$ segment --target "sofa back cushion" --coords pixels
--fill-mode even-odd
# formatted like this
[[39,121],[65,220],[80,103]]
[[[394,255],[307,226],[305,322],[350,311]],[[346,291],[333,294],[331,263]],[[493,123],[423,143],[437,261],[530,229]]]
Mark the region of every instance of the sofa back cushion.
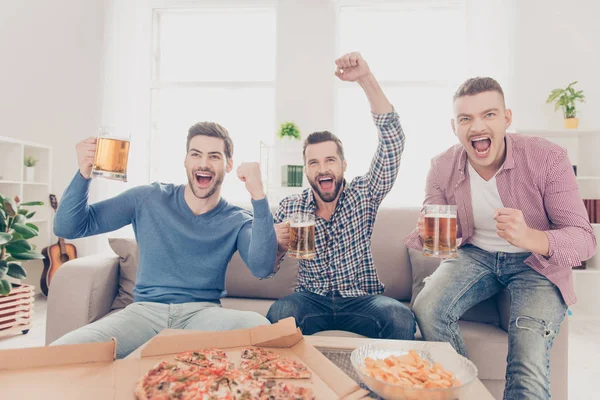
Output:
[[119,286],[117,295],[112,305],[111,309],[118,309],[123,308],[133,302],[133,290],[135,283],[136,276],[139,259],[139,249],[135,240],[131,238],[109,238],[109,244],[112,249],[119,257]]

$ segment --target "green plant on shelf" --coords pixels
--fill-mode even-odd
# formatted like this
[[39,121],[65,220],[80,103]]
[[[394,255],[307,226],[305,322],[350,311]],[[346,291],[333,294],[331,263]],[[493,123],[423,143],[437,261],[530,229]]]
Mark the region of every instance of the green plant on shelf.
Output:
[[10,293],[13,284],[7,278],[18,281],[25,279],[27,274],[24,269],[18,262],[37,259],[44,259],[43,255],[35,251],[29,240],[39,235],[39,228],[34,224],[26,221],[33,217],[37,213],[23,207],[41,206],[45,203],[38,201],[22,203],[17,195],[14,199],[5,197],[0,193],[0,295],[6,295]]
[[555,102],[555,111],[562,107],[564,117],[565,119],[574,118],[576,117],[577,111],[575,103],[576,101],[583,102],[586,100],[582,90],[576,91],[571,87],[579,82],[575,81],[569,84],[566,88],[562,89],[560,88],[552,90],[546,102],[549,103]]
[[34,167],[39,160],[32,156],[25,156],[24,159],[24,165],[27,167]]
[[288,138],[296,140],[301,140],[301,135],[299,130],[296,125],[292,122],[284,122],[283,124],[282,122],[280,129],[278,133],[278,137],[282,139],[284,138]]

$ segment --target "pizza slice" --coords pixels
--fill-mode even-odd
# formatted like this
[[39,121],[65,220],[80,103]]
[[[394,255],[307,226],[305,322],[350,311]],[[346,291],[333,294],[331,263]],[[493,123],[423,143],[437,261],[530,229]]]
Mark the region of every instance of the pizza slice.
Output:
[[249,370],[254,378],[266,378],[289,379],[310,379],[312,375],[305,365],[294,360],[288,359],[278,359],[280,360],[275,360],[255,366]]
[[186,390],[181,397],[173,397],[173,399],[182,400],[235,400],[229,387],[228,380],[224,377],[210,376],[203,380],[199,380],[192,383],[186,388]]
[[270,361],[278,359],[280,356],[279,354],[269,350],[263,348],[255,347],[247,347],[242,350],[241,359],[240,369],[245,370],[251,369],[258,365],[266,363]]
[[227,378],[229,382],[229,387],[233,396],[233,400],[259,400],[264,387],[265,381],[261,379],[255,379],[246,371],[235,370],[227,374]]
[[312,389],[298,386],[289,383],[281,382],[277,382],[273,380],[268,380],[265,384],[263,392],[258,400],[316,400]]
[[151,369],[137,382],[135,390],[136,397],[140,400],[152,399],[157,400],[166,400],[174,397],[175,394],[184,391],[189,384],[199,379],[199,367],[183,363],[175,363],[163,361],[159,363]]
[[203,372],[208,375],[216,375],[221,376],[228,370],[232,369],[234,367],[233,363],[228,361],[226,353],[219,349],[204,349],[202,350],[190,351],[178,354],[176,360],[200,366],[204,369]]

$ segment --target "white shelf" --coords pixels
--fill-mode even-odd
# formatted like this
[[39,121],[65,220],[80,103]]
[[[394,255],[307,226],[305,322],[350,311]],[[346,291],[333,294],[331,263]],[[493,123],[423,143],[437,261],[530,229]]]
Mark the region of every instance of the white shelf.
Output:
[[573,273],[575,274],[584,275],[600,275],[600,270],[598,269],[589,268],[587,269],[573,269]]
[[26,185],[35,185],[42,186],[46,186],[49,184],[46,182],[37,182],[23,181],[23,184]]
[[0,184],[21,184],[21,181],[4,180],[0,180]]
[[33,218],[33,219],[28,220],[25,222],[36,224],[49,222],[49,220],[44,218],[45,219],[37,219]]
[[582,130],[576,129],[572,130],[566,129],[515,129],[516,133],[532,136],[543,137],[548,138],[552,137],[557,138],[557,137],[561,138],[580,137],[585,136],[600,135],[600,129],[586,129]]

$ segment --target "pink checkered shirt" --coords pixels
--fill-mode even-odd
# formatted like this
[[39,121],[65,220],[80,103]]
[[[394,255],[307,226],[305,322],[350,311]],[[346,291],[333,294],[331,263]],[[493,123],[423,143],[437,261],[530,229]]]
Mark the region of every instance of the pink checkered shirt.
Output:
[[[585,209],[571,164],[564,149],[544,139],[516,134],[506,134],[506,158],[503,166],[496,176],[497,186],[504,207],[522,210],[527,226],[547,233],[550,245],[548,258],[535,253],[525,260],[526,264],[543,275],[559,288],[566,304],[572,306],[577,300],[573,287],[572,272],[571,268],[592,257],[596,251],[596,240]],[[425,204],[444,204],[457,205],[458,237],[462,237],[461,246],[470,242],[473,231],[473,218],[470,183],[468,174],[466,150],[460,144],[452,147],[432,160],[427,180]],[[419,250],[423,248],[417,229],[404,239],[407,246]]]

